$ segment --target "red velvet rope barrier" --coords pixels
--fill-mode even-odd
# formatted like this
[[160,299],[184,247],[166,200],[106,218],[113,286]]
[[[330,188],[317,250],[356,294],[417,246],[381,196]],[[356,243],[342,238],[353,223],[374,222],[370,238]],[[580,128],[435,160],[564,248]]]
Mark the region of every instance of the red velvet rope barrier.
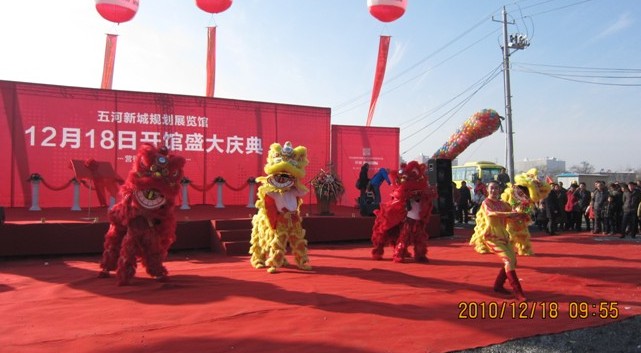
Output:
[[205,186],[200,186],[195,184],[188,179],[185,178],[181,183],[185,184],[189,184],[191,187],[200,192],[209,191],[214,185],[218,183],[222,183],[228,188],[234,191],[240,191],[246,188],[250,183],[256,183],[255,178],[249,178],[246,183],[239,187],[235,187],[226,182],[223,178],[219,176],[214,179],[211,183]]
[[205,186],[200,186],[195,184],[191,182],[189,182],[189,185],[196,190],[200,192],[202,192],[209,191],[215,184],[215,182],[213,182]]
[[224,184],[230,189],[234,191],[240,191],[247,187],[248,185],[247,183],[237,188],[234,187],[229,184],[225,181]]
[[53,191],[59,191],[63,190],[67,188],[71,185],[74,180],[74,179],[69,180],[68,182],[63,185],[58,187],[54,186],[51,185],[46,182],[44,178],[41,178],[40,180],[44,186]]

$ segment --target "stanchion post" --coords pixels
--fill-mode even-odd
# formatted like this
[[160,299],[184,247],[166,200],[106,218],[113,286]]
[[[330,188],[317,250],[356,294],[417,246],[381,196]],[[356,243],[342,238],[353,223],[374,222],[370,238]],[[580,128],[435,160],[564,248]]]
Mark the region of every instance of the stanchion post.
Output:
[[40,176],[37,174],[32,174],[31,178],[30,178],[32,194],[32,204],[29,210],[32,211],[40,211],[41,209],[39,205],[39,191],[41,180]]
[[249,208],[256,208],[255,203],[256,190],[255,187],[256,183],[255,178],[251,178],[248,180],[249,188],[248,203],[246,207]]
[[73,203],[71,209],[73,211],[81,211],[80,202],[80,182],[76,179],[74,178],[72,182],[73,184]]
[[181,181],[181,185],[182,201],[180,208],[182,210],[188,210],[190,209],[188,197],[188,189],[189,181],[185,179]]
[[225,207],[223,201],[223,186],[225,182],[223,178],[219,177],[215,179],[215,181],[217,185],[217,203],[215,207],[218,208],[223,208]]

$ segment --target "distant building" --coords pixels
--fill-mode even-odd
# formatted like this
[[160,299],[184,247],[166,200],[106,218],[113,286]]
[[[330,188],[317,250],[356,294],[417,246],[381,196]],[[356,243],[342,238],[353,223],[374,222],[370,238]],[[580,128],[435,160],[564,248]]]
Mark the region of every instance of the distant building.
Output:
[[546,157],[539,159],[527,159],[520,161],[515,161],[514,164],[515,172],[519,173],[527,171],[530,169],[535,168],[539,169],[539,172],[542,172],[548,175],[553,175],[564,172],[566,169],[566,162],[558,159],[555,157],[552,158]]
[[624,182],[635,181],[636,175],[634,172],[600,172],[602,173],[594,174],[566,173],[558,174],[555,181],[558,182],[562,182],[565,187],[574,182],[578,183],[585,182],[588,189],[592,189],[595,181],[603,181],[607,184],[615,182]]
[[580,183],[585,183],[588,190],[593,190],[595,181],[606,181],[606,183],[609,183],[607,175],[599,174],[591,174],[569,173],[562,173],[557,176],[555,182],[561,182],[566,188],[573,183],[579,184]]

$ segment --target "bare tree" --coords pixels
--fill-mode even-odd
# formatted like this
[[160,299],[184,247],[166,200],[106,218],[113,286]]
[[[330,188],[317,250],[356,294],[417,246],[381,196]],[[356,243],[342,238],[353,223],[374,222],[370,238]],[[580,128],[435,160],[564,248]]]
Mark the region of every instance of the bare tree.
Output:
[[575,165],[570,168],[570,170],[576,173],[581,174],[590,174],[594,172],[595,167],[588,162],[586,161],[581,161],[579,165]]

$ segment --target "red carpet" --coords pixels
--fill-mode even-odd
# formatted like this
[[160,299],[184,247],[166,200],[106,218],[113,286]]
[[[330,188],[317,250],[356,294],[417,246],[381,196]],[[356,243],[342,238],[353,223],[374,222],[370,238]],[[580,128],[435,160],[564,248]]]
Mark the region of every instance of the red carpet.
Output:
[[[369,260],[369,243],[310,245],[310,257],[314,270],[308,273],[289,268],[275,275],[251,268],[246,257],[232,257],[201,251],[174,252],[166,264],[172,280],[165,284],[154,282],[140,268],[131,286],[117,287],[114,279],[96,279],[99,256],[5,259],[0,262],[0,314],[4,323],[0,338],[0,352],[363,352],[441,352],[489,345],[512,339],[611,323],[614,319],[598,319],[599,303],[615,303],[619,319],[641,314],[639,242],[581,234],[533,238],[535,257],[520,257],[518,273],[530,302],[522,318],[512,318],[513,301],[492,292],[490,287],[499,268],[496,255],[478,255],[467,244],[469,230],[457,229],[455,237],[434,239],[430,243],[430,265]],[[507,307],[503,318],[462,319],[461,303],[473,303],[491,308]],[[587,319],[571,318],[569,309],[581,307],[572,303],[588,303]],[[551,302],[559,306],[556,314],[549,309]],[[487,310],[485,316],[499,315]]]

